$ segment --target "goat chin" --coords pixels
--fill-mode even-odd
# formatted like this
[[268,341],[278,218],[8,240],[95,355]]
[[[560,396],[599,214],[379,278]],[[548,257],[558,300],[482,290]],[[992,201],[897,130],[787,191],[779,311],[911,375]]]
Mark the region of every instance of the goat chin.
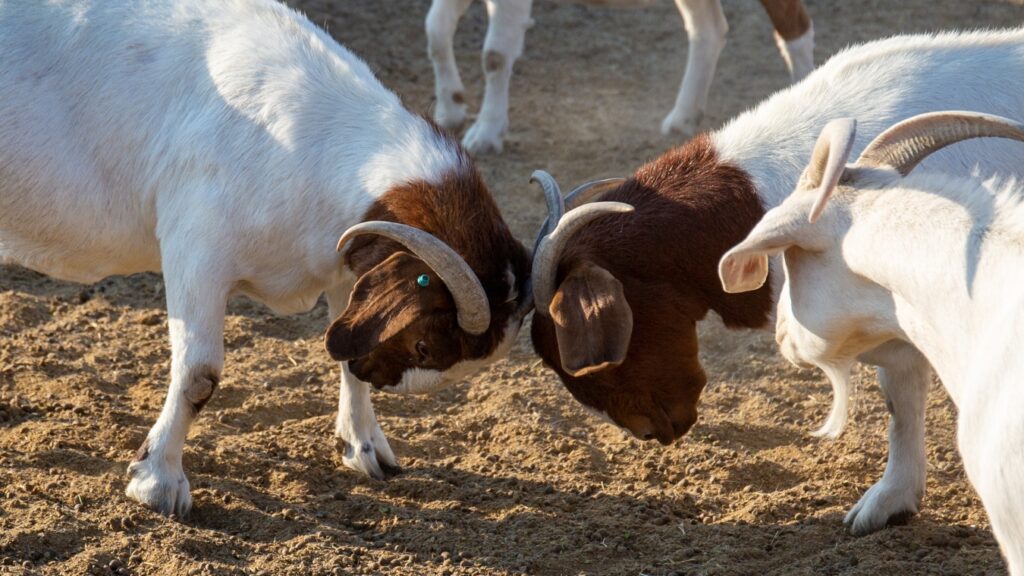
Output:
[[836,439],[841,435],[848,421],[850,398],[850,376],[852,364],[838,366],[834,365],[820,367],[826,374],[832,386],[833,392],[833,400],[831,410],[824,424],[811,434],[816,437],[831,439]]

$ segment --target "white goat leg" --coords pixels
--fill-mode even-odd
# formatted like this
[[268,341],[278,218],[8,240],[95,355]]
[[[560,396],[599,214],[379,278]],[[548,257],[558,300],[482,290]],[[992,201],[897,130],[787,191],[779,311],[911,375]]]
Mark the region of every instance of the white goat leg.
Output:
[[224,268],[198,258],[165,252],[164,268],[172,355],[170,387],[161,413],[128,469],[131,480],[126,490],[128,496],[164,514],[186,515],[191,506],[190,486],[182,467],[182,452],[189,428],[199,411],[212,396],[218,384],[224,360],[223,335],[227,289],[211,273]]
[[[347,362],[343,362],[338,404],[338,412],[335,429],[335,436],[342,441],[341,450],[344,465],[381,481],[400,472],[397,460],[376,418],[370,396],[370,385],[360,380],[349,371]],[[327,294],[329,313],[331,318],[336,318],[344,311],[351,288],[351,282],[331,290]]]
[[463,83],[459,74],[454,54],[453,39],[459,20],[473,0],[434,0],[428,12],[425,25],[428,44],[428,53],[432,63],[435,77],[435,105],[434,118],[439,125],[450,130],[459,130],[466,118],[466,108]]
[[792,81],[796,82],[801,80],[813,71],[814,67],[813,53],[814,49],[814,39],[813,24],[803,35],[791,40],[786,40],[776,33],[775,39]]
[[814,69],[813,52],[814,45],[813,24],[801,0],[761,0],[762,5],[766,11],[773,25],[775,40],[793,82],[799,81]]
[[[998,407],[1021,405],[1015,390],[1005,390],[988,398],[972,398],[962,405],[958,419],[957,441],[967,475],[980,496],[990,520],[993,532],[1007,563],[1010,576],[1024,576],[1024,497],[1020,488],[1020,480],[1024,475],[1020,452],[1024,434],[1019,411],[1010,410],[1000,413]],[[982,384],[973,384],[968,389],[975,390],[982,388]],[[991,379],[991,375],[984,375],[979,379]]]
[[925,415],[927,396],[932,370],[926,359],[910,345],[900,342],[891,342],[861,357],[866,362],[879,365],[878,377],[890,413],[888,461],[882,478],[867,491],[845,517],[844,522],[855,535],[864,535],[884,528],[889,523],[903,521],[904,517],[918,512],[924,494],[926,478]]
[[508,127],[509,91],[513,65],[522,52],[526,30],[529,26],[532,0],[486,0],[489,22],[482,59],[485,78],[485,94],[478,117],[463,137],[463,144],[472,154],[500,153],[503,149],[503,137]]
[[383,480],[400,472],[400,468],[375,415],[370,397],[370,385],[360,380],[349,371],[347,363],[342,363],[342,375],[336,425],[336,435],[343,443],[343,463],[348,467],[361,472],[379,480]]
[[720,53],[725,46],[728,25],[718,0],[676,0],[676,4],[683,18],[688,37],[689,44],[686,68],[674,108],[665,118],[661,127],[662,133],[666,135],[678,133],[690,136],[696,132],[704,111]]

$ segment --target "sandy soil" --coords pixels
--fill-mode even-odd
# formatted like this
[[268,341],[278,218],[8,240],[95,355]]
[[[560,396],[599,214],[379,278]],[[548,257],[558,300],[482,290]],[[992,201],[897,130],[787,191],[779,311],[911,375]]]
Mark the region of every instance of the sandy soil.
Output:
[[[173,521],[150,512],[124,497],[126,464],[160,410],[168,368],[162,283],[154,274],[112,279],[90,287],[57,282],[20,268],[0,266],[0,574],[532,574],[543,575],[612,574],[1000,574],[1006,572],[977,496],[966,481],[954,444],[954,409],[936,383],[928,411],[929,482],[923,512],[905,525],[855,539],[840,525],[843,514],[881,474],[886,456],[886,415],[872,372],[859,376],[851,425],[839,441],[818,441],[807,434],[825,418],[831,397],[822,375],[789,367],[777,354],[770,334],[727,332],[713,319],[702,325],[704,362],[711,376],[699,425],[671,448],[638,442],[584,412],[531,354],[526,329],[509,359],[434,397],[376,396],[374,404],[406,473],[388,482],[371,481],[343,468],[331,435],[338,374],[320,344],[327,308],[281,318],[246,300],[231,305],[227,325],[224,384],[196,422],[185,456],[196,506],[187,521]],[[604,11],[536,0],[535,22],[513,84],[510,135],[504,156],[481,158],[480,165],[515,233],[527,241],[543,216],[539,193],[525,184],[530,171],[543,166],[565,182],[626,173],[674,143],[656,132],[675,95],[686,51],[680,20],[670,2],[640,11]],[[430,111],[433,82],[422,29],[426,0],[292,1],[360,55],[416,110]],[[820,61],[843,46],[897,32],[1020,24],[1024,6],[1003,1],[812,1]],[[786,84],[765,14],[753,0],[726,0],[731,42],[723,54],[705,127],[712,128]],[[462,21],[456,44],[471,103],[480,98],[479,48],[487,20],[479,4]]]

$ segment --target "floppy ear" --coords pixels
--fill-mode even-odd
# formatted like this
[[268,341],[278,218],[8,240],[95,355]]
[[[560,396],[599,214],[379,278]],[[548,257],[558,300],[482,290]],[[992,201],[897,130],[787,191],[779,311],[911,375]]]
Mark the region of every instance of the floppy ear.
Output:
[[767,279],[769,268],[768,257],[779,253],[796,243],[795,225],[799,223],[786,222],[777,211],[790,207],[785,204],[768,212],[765,216],[744,240],[728,251],[720,260],[718,270],[723,290],[727,293],[741,293],[755,290],[761,287]]
[[625,359],[630,341],[633,323],[632,312],[624,296],[622,284],[605,269],[588,261],[575,266],[556,291],[549,308],[556,332],[562,369],[574,376],[582,376],[621,364]]
[[[329,327],[325,336],[325,346],[332,358],[338,361],[345,361],[366,356],[376,347],[427,314],[446,307],[454,308],[451,298],[442,282],[422,260],[405,252],[397,252],[359,278],[354,287],[347,308]],[[422,274],[428,277],[427,286],[421,286],[417,281]]]
[[[792,210],[803,210],[802,204],[787,199],[783,204],[769,211],[743,241],[727,252],[719,262],[719,275],[724,291],[728,293],[748,292],[760,288],[766,280],[769,270],[768,257],[780,252],[797,243],[797,235],[803,227],[800,219]],[[852,150],[856,132],[856,121],[848,118],[831,120],[823,129],[815,145],[812,156],[799,181],[797,191],[815,189],[815,201],[805,221],[813,224],[822,213],[827,202],[843,175],[848,158]]]

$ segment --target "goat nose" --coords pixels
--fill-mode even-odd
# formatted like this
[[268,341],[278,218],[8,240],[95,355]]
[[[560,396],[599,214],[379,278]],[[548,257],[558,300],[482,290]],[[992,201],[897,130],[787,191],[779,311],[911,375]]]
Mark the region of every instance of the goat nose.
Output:
[[685,435],[695,423],[697,419],[697,411],[694,405],[687,403],[676,404],[668,413],[671,419],[674,438],[679,438]]
[[648,417],[638,414],[623,415],[617,423],[628,431],[636,438],[644,441],[656,438],[656,430],[653,422]]
[[653,427],[653,432],[650,437],[657,440],[662,445],[670,445],[677,437],[674,433],[673,425],[671,420],[663,408],[657,407],[651,415],[651,423]]

